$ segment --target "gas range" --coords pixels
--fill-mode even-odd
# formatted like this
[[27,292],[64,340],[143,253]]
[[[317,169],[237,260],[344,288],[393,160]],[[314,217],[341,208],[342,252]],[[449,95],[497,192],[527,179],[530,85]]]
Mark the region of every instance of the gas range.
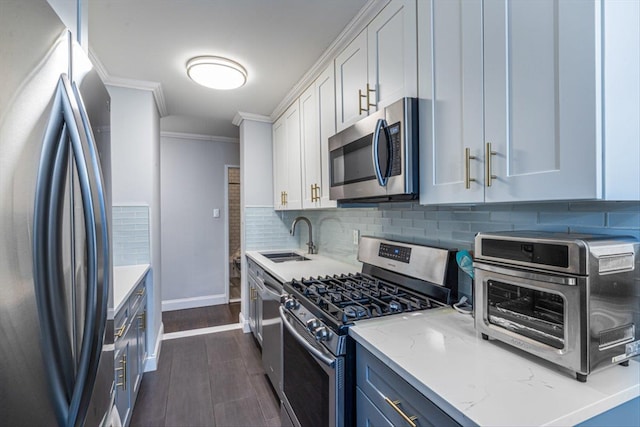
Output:
[[362,272],[354,274],[304,278],[285,283],[279,312],[282,323],[283,359],[281,416],[284,423],[300,427],[319,425],[338,426],[355,424],[355,343],[348,335],[348,328],[356,322],[444,306],[453,302],[457,292],[457,269],[454,252],[449,250],[366,237],[362,237],[359,243],[358,260],[363,263]]

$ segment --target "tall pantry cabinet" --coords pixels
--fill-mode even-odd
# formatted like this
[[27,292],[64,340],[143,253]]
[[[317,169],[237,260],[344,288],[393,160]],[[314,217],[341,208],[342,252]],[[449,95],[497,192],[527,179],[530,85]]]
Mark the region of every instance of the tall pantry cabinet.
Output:
[[[608,123],[603,106],[609,99],[602,73],[606,68],[601,41],[616,32],[615,25],[602,26],[602,14],[609,14],[608,8],[625,7],[631,10],[631,24],[637,21],[637,12],[629,2],[585,0],[493,1],[467,0],[426,0],[418,2],[418,54],[421,133],[421,203],[465,203],[604,198],[607,180],[613,170],[606,170],[602,159],[622,152],[637,153],[637,144],[628,139],[607,140],[602,134]],[[630,52],[638,53],[638,36],[622,36]],[[637,117],[629,125],[631,135],[637,134]],[[631,110],[638,112],[638,101],[628,99]],[[633,198],[638,189],[632,188],[623,197]],[[637,68],[637,56],[629,61],[631,69]],[[620,73],[620,69],[609,69],[612,74]]]

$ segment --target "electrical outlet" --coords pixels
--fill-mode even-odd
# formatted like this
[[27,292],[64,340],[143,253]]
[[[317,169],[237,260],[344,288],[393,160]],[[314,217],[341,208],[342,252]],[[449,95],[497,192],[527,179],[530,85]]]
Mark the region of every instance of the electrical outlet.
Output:
[[359,235],[360,233],[358,229],[354,229],[353,232],[353,243],[354,245],[358,245],[359,243]]
[[214,208],[213,211],[213,217],[215,218],[219,218],[220,216],[220,209],[216,208]]

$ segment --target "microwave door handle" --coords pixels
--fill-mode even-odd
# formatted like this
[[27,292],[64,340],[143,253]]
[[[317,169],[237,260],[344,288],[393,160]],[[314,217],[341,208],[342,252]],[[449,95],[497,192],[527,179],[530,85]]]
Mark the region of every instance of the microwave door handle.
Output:
[[[378,153],[379,147],[379,140],[381,131],[387,132],[386,129],[387,124],[385,119],[378,119],[374,133],[373,137],[372,152],[372,159],[377,180],[380,186],[385,187],[387,184],[388,179],[389,171],[383,176],[380,166],[380,161]],[[388,165],[392,164],[389,160]],[[389,141],[389,138],[386,139]]]

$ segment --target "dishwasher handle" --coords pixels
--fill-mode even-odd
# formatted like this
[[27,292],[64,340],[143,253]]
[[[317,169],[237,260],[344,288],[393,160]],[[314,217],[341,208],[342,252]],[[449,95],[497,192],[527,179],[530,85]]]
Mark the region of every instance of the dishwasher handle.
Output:
[[301,345],[313,356],[318,360],[327,366],[331,368],[335,368],[336,359],[327,356],[320,350],[316,348],[305,339],[295,328],[289,321],[286,317],[285,311],[281,305],[279,308],[279,314],[283,324],[300,345]]

